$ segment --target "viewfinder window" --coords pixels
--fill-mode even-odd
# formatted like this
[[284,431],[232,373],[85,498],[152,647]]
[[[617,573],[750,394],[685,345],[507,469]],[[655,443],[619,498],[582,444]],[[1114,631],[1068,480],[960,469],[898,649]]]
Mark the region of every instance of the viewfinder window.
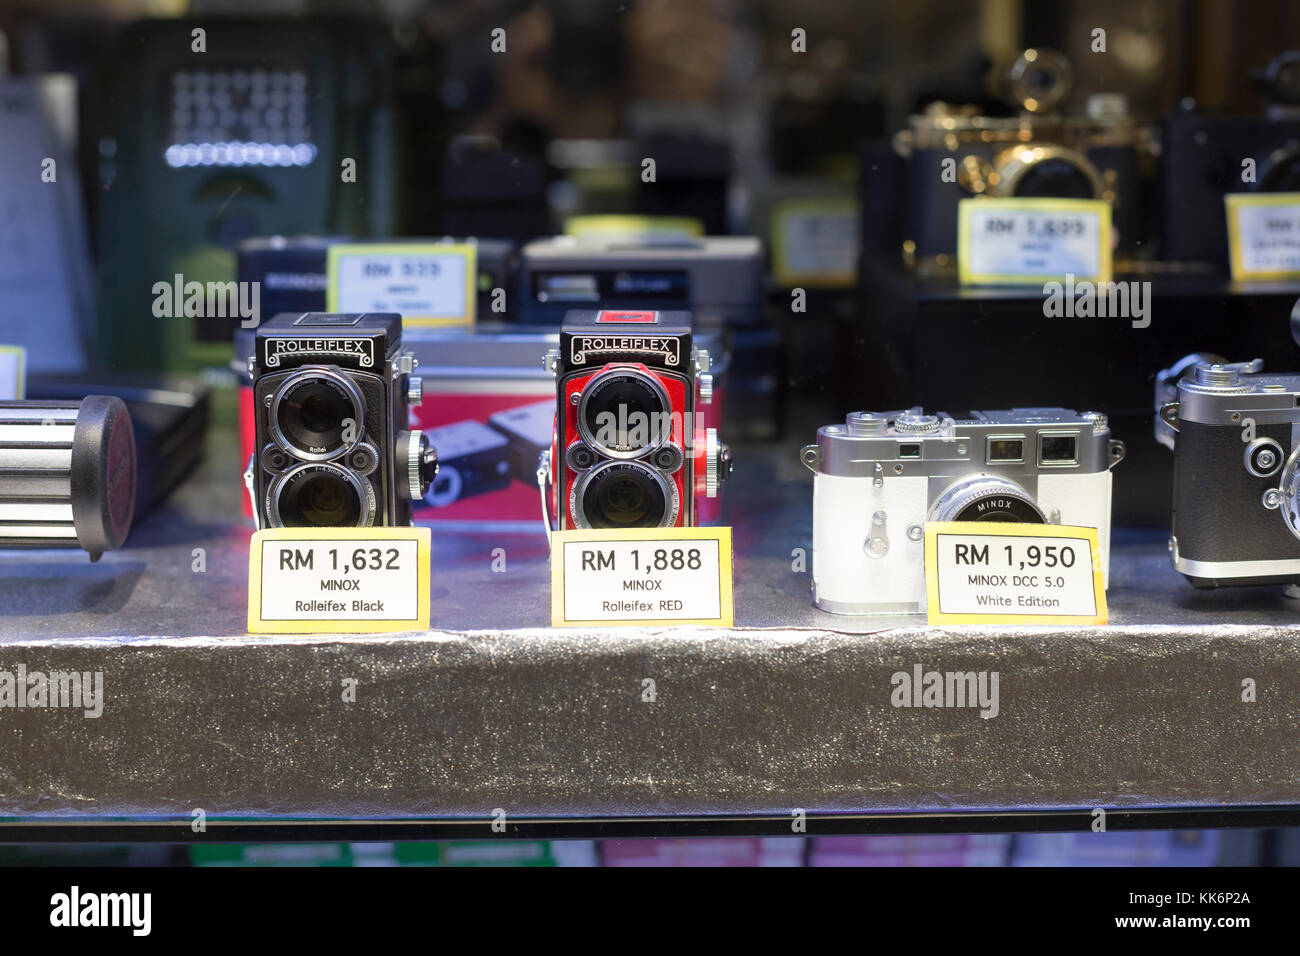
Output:
[[987,460],[989,464],[1023,463],[1024,457],[1023,451],[1024,439],[1019,437],[1002,438],[995,437],[988,439]]
[[1077,436],[1073,434],[1065,435],[1044,434],[1040,436],[1040,463],[1044,465],[1068,465],[1077,464]]
[[904,459],[917,459],[921,458],[921,445],[918,443],[904,443],[899,445],[899,458]]

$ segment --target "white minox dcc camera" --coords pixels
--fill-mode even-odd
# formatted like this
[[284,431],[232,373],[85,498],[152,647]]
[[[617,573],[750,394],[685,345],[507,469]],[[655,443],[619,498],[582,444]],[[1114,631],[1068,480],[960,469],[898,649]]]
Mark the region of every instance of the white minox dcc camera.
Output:
[[1111,438],[1106,415],[1058,408],[1040,408],[977,412],[962,420],[913,408],[907,411],[850,413],[845,423],[820,427],[816,444],[801,449],[801,460],[814,473],[813,558],[813,602],[825,611],[848,614],[920,613],[927,606],[923,562],[924,526],[929,521],[1027,522],[1097,528],[1104,574],[1108,582],[1112,469],[1124,456],[1124,444]]

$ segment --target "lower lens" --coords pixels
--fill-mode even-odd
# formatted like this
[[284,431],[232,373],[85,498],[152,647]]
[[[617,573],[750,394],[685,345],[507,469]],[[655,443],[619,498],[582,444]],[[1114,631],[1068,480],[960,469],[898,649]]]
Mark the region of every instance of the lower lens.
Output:
[[588,527],[595,529],[646,527],[659,527],[667,524],[673,510],[666,483],[650,469],[635,463],[612,463],[596,470],[584,483],[579,504]]
[[284,527],[352,527],[362,525],[366,509],[354,478],[340,468],[324,465],[307,465],[296,469],[285,477],[278,493],[276,505],[280,525]]

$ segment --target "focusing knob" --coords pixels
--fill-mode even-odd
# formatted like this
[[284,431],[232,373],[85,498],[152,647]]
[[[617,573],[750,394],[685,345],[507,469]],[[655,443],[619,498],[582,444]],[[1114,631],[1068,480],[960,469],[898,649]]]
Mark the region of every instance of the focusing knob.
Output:
[[706,497],[713,498],[717,496],[721,482],[725,480],[730,469],[730,450],[719,441],[716,429],[710,428],[705,431],[706,453],[705,457],[706,463],[705,488]]
[[422,404],[423,398],[423,381],[421,377],[412,376],[408,379],[407,390],[407,402],[409,407],[418,407]]
[[408,485],[407,490],[412,501],[419,501],[424,499],[438,471],[437,451],[429,443],[428,436],[419,430],[411,430],[407,442],[407,469]]

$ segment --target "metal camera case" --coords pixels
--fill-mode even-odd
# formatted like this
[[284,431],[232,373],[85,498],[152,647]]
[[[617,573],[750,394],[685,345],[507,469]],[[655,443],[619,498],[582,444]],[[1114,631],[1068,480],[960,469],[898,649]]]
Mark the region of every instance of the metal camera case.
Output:
[[1300,438],[1300,373],[1266,374],[1260,359],[1243,364],[1200,363],[1177,383],[1177,402],[1163,406],[1159,416],[1174,432],[1174,482],[1170,552],[1174,567],[1198,588],[1300,582],[1300,517],[1296,503]]
[[846,614],[912,613],[925,610],[924,527],[927,521],[1001,521],[1071,525],[1097,528],[1104,577],[1108,580],[1112,469],[1124,456],[1123,444],[1112,439],[1106,415],[1058,408],[1026,408],[972,413],[969,419],[956,420],[945,413],[928,415],[917,407],[904,411],[850,413],[845,423],[820,427],[816,444],[803,447],[800,460],[814,473],[812,600],[822,610]]
[[[423,433],[409,429],[409,409],[421,401],[420,380],[412,375],[417,363],[412,354],[402,348],[400,315],[393,313],[282,313],[259,326],[249,370],[253,385],[255,450],[246,475],[257,527],[285,527],[278,510],[282,494],[292,483],[322,469],[347,482],[360,497],[362,511],[357,526],[399,526],[412,524],[412,500],[422,498],[436,460]],[[360,404],[363,426],[337,449],[297,447],[276,421],[282,387],[305,376],[323,378]]]
[[[712,378],[708,353],[692,345],[691,313],[617,310],[569,311],[561,328],[559,348],[548,356],[557,379],[557,411],[554,443],[550,455],[558,529],[592,528],[583,504],[585,494],[596,480],[627,469],[657,484],[664,499],[663,519],[652,527],[694,527],[698,492],[714,498],[729,466],[729,456],[712,429],[695,429],[697,407],[712,402]],[[602,444],[579,424],[589,396],[601,386],[602,376],[619,376],[630,372],[658,395],[664,410],[671,415],[669,430],[654,432],[657,439],[635,450],[618,450]]]
[[[1007,71],[999,92],[1020,114],[1009,117],[985,115],[975,107],[936,103],[910,119],[909,127],[895,137],[895,150],[906,159],[903,261],[923,271],[950,267],[955,261],[959,200],[978,196],[1100,199],[1110,202],[1122,249],[1133,247],[1140,220],[1138,201],[1141,133],[1121,97],[1100,96],[1090,99],[1088,116],[1063,116],[1054,109],[1069,93],[1073,74],[1067,59],[1052,50],[1026,50]],[[1073,181],[1075,188],[1067,192],[1046,189],[1036,181],[1042,174]],[[1037,89],[1027,77],[1036,69],[1054,76],[1050,89]]]

